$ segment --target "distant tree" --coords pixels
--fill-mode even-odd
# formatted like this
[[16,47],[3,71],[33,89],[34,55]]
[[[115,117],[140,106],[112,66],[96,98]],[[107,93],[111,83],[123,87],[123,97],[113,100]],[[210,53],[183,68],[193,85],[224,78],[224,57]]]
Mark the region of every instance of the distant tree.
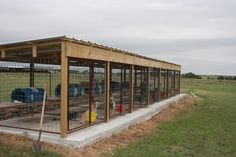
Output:
[[221,76],[221,75],[216,78],[219,80],[224,80],[224,76]]
[[182,73],[182,77],[187,78],[192,78],[201,79],[203,78],[199,75],[197,75],[191,72],[183,74]]
[[233,79],[236,80],[236,76],[234,76]]
[[228,80],[233,80],[233,77],[231,76],[225,76],[225,79]]

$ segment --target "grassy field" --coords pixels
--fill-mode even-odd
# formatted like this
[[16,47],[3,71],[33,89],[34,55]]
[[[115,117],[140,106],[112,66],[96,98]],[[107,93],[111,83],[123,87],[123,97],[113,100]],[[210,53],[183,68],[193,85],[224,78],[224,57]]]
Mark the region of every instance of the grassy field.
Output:
[[[111,153],[107,156],[124,157],[132,156],[130,157],[165,157],[163,156],[170,157],[185,157],[194,156],[199,157],[203,156],[212,157],[210,156],[219,157],[223,156],[227,157],[236,156],[236,96],[236,81],[201,80],[189,79],[184,79],[182,82],[182,90],[187,93],[193,93],[203,98],[203,100],[200,105],[194,106],[191,112],[183,112],[177,116],[177,118],[171,121],[160,124],[152,133],[147,135],[123,148],[118,148]],[[43,154],[39,154],[32,152],[31,148],[27,147],[14,148],[12,152],[12,146],[0,142],[0,156],[13,157],[17,156],[32,157],[42,156],[43,157],[61,157],[54,152],[46,152]]]
[[12,146],[7,145],[3,144],[0,144],[0,157],[62,157],[61,155],[51,152],[46,151],[43,153],[37,153],[32,151],[32,149],[25,147],[18,148],[14,148],[14,152]]
[[165,157],[185,157],[193,156],[200,157],[204,156],[209,157],[213,156],[216,157],[231,157],[236,156],[236,82],[232,81],[204,80],[194,80],[184,79],[182,82],[182,90],[188,93],[194,92],[193,93],[203,98],[201,105],[197,105],[192,112],[186,112],[179,115],[175,120],[162,124],[152,133],[129,145],[125,148],[118,148],[113,152],[113,156],[120,157],[126,157],[130,156],[135,157]]

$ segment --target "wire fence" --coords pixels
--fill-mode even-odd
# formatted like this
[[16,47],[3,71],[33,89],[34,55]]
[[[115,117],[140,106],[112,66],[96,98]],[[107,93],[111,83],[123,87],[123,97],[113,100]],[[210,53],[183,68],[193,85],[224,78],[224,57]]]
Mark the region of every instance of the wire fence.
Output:
[[45,58],[23,58],[25,59],[18,58],[14,58],[10,60],[1,60],[0,63],[0,125],[3,126],[28,129],[33,130],[39,130],[39,123],[40,119],[44,93],[45,91],[45,86],[49,86],[48,87],[46,102],[44,124],[43,131],[49,132],[53,132],[60,133],[60,97],[56,97],[55,92],[56,85],[60,82],[60,65],[55,62],[55,59],[49,58],[43,57]]
[[[31,130],[38,130],[45,86],[48,86],[46,101],[45,117],[43,131],[55,133],[60,133],[60,122],[61,114],[60,109],[61,103],[61,72],[60,59],[55,59],[55,56],[44,57],[12,58],[9,60],[1,59],[0,64],[0,126],[26,129]],[[110,118],[122,115],[131,111],[130,97],[131,98],[130,92],[131,82],[133,82],[133,109],[136,110],[147,106],[149,92],[149,105],[179,93],[180,83],[180,73],[177,71],[172,71],[164,69],[151,68],[134,66],[133,77],[133,81],[130,80],[131,76],[131,65],[112,63],[110,65],[110,84],[109,113]],[[105,62],[101,62],[93,60],[87,60],[68,58],[68,105],[68,111],[67,115],[68,127],[69,133],[104,121],[106,116],[105,97]]]

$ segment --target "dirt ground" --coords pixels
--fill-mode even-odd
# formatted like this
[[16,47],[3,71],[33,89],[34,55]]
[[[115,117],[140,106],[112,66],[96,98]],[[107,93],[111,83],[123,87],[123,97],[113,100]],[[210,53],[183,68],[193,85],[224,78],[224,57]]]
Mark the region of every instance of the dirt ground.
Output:
[[[66,157],[97,157],[103,153],[109,153],[114,149],[118,147],[123,147],[132,142],[136,140],[149,133],[161,123],[168,121],[176,117],[178,113],[185,111],[191,112],[194,105],[196,105],[199,100],[199,98],[192,96],[186,96],[177,102],[171,104],[157,115],[146,121],[133,126],[126,130],[120,133],[108,138],[104,139],[82,149],[73,149],[61,146],[49,144],[44,144],[44,148],[47,150],[59,153]],[[28,139],[29,138],[14,135],[6,134],[0,134],[0,144],[2,143],[14,146],[15,147],[21,147],[23,146],[28,147],[32,147],[32,140]]]

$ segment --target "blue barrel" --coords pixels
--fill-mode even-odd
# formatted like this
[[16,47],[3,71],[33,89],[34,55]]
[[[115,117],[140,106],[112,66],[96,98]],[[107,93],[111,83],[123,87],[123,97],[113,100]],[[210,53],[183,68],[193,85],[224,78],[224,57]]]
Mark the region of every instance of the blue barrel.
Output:
[[30,103],[43,101],[44,91],[44,89],[42,88],[17,88],[13,90],[11,96],[11,101],[14,102],[15,102]]
[[[82,95],[81,94],[81,86],[78,84],[69,84],[68,87],[69,97],[74,97]],[[61,84],[60,84],[56,86],[55,91],[55,95],[59,97],[60,95],[61,97]]]

